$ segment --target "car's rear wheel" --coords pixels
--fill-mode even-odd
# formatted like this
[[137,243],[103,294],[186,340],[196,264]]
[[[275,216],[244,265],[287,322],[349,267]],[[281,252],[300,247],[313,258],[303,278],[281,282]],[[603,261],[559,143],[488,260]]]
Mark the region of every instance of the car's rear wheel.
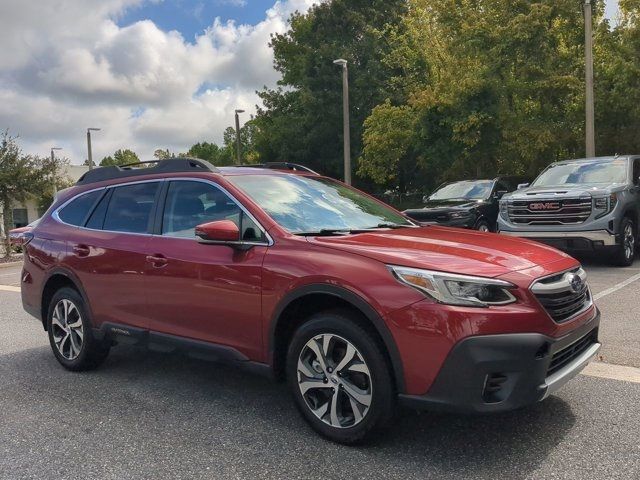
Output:
[[54,294],[49,306],[47,320],[47,326],[50,345],[57,360],[66,368],[73,371],[77,371],[93,369],[102,363],[109,353],[110,345],[104,341],[100,341],[94,337],[88,313],[82,298],[76,290],[68,287],[63,287]]
[[622,220],[620,228],[621,236],[620,244],[616,246],[616,250],[612,258],[614,264],[620,266],[629,266],[633,264],[635,258],[636,248],[636,230],[634,222],[629,218],[626,217]]
[[392,416],[395,402],[395,391],[388,363],[380,345],[369,331],[359,325],[349,313],[337,311],[316,314],[296,331],[290,344],[287,360],[287,376],[296,404],[304,417],[317,432],[334,441],[347,444],[355,443],[364,439],[377,429],[385,425]]

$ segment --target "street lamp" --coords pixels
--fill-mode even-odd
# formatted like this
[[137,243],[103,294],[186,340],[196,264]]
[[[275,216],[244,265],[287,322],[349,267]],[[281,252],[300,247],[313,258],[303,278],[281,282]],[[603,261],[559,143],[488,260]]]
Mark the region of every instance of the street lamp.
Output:
[[241,142],[240,133],[239,114],[246,112],[241,109],[236,109],[235,112],[236,139],[237,147],[237,157],[236,161],[237,165],[242,165],[241,154]]
[[92,170],[93,166],[92,154],[91,137],[91,131],[99,131],[102,129],[98,128],[90,127],[91,128],[87,128],[87,138],[88,160],[88,164],[89,170]]
[[51,159],[52,167],[52,178],[54,197],[57,192],[56,177],[55,153],[56,150],[62,150],[62,148],[60,147],[51,147],[50,155]]
[[351,168],[350,145],[349,107],[349,98],[348,71],[347,60],[343,59],[337,59],[332,63],[342,66],[343,82],[343,127],[344,147],[343,145],[344,153],[344,180],[346,184],[351,185]]
[[592,5],[591,0],[585,0],[584,5],[585,31],[585,62],[586,96],[585,94],[586,124],[585,132],[586,134],[586,157],[595,157],[595,137],[594,104],[594,87],[593,54],[592,17]]

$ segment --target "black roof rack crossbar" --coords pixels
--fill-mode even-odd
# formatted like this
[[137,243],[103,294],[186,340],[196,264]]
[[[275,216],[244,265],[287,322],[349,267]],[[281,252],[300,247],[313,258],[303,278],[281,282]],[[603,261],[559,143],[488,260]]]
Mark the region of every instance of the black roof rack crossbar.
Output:
[[318,173],[311,169],[303,165],[287,162],[268,162],[263,164],[257,164],[241,165],[244,167],[263,168],[283,170],[287,170],[300,171],[310,173],[315,175],[319,175]]
[[[184,157],[140,162],[119,166],[113,166],[101,167],[90,170],[80,177],[75,185],[84,185],[108,180],[138,176],[166,173],[193,172],[220,172],[217,168],[208,162],[200,159]],[[156,164],[153,166],[143,167],[151,164]]]

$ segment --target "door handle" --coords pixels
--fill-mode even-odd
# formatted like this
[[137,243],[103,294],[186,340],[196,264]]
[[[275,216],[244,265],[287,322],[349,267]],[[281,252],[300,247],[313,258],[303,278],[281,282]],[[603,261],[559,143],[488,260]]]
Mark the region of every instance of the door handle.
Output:
[[146,256],[146,258],[147,262],[151,263],[154,267],[159,268],[161,268],[167,265],[168,261],[166,257],[164,255],[160,254],[152,254],[154,255],[150,255]]
[[79,257],[85,257],[89,256],[90,252],[90,248],[87,245],[81,244],[77,245],[74,245],[72,249],[75,254]]

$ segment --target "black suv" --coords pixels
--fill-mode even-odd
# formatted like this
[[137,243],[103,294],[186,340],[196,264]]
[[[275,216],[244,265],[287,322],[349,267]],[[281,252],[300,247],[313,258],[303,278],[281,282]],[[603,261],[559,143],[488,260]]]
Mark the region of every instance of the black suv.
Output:
[[403,212],[416,221],[423,223],[435,223],[446,226],[474,229],[481,231],[496,231],[499,208],[499,200],[504,194],[516,190],[519,184],[528,182],[524,177],[503,176],[492,179],[478,180],[465,180],[443,184],[432,195],[423,197],[425,207],[418,209],[409,209]]

